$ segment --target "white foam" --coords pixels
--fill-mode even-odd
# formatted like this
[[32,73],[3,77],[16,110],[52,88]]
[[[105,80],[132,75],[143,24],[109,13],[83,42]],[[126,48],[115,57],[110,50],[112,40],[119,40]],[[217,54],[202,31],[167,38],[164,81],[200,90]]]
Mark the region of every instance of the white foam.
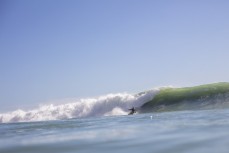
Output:
[[141,107],[144,103],[150,101],[158,93],[159,89],[155,89],[151,90],[137,94],[120,93],[116,94],[110,94],[96,98],[84,99],[65,104],[57,105],[46,105],[42,106],[37,109],[27,111],[19,110],[3,114],[0,114],[0,123],[15,122],[23,122],[38,121],[55,120],[73,118],[77,118],[97,116],[104,116],[123,115],[127,115],[129,111],[127,110],[132,107]]

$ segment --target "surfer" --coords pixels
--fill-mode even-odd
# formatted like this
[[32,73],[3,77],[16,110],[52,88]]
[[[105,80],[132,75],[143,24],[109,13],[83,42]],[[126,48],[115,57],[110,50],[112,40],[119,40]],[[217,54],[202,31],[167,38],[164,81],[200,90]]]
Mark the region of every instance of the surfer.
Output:
[[127,115],[132,115],[137,112],[136,111],[136,110],[133,106],[132,108],[128,110],[132,111]]

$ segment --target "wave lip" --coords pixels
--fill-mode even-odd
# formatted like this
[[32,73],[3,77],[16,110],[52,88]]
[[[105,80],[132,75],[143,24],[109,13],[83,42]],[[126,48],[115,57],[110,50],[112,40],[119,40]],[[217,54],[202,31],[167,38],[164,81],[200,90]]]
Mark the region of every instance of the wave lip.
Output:
[[188,110],[220,108],[229,108],[229,83],[216,83],[210,84],[197,86],[193,87],[177,88],[167,87],[158,88],[146,91],[136,94],[121,93],[115,94],[110,94],[94,98],[83,99],[60,105],[45,105],[33,110],[25,111],[20,109],[9,113],[0,114],[0,123],[17,122],[25,122],[40,121],[55,120],[75,118],[93,117],[100,116],[127,115],[130,111],[128,109],[132,107],[136,107],[139,113],[165,111]]
[[145,102],[150,101],[159,91],[159,89],[150,90],[136,94],[121,93],[115,94],[110,94],[96,98],[84,99],[70,103],[59,105],[46,105],[33,110],[25,111],[19,109],[15,111],[3,114],[0,114],[0,123],[17,122],[24,122],[39,121],[54,120],[74,118],[79,118],[97,116],[102,116],[123,115],[127,115],[129,111],[128,109],[132,107],[138,107],[142,106]]

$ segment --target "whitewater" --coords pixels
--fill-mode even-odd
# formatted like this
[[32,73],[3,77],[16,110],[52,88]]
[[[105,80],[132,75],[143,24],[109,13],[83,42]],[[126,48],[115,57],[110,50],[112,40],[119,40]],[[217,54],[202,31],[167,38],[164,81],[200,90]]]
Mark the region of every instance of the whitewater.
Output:
[[[140,152],[145,153],[153,152],[162,153],[201,153],[205,152],[210,153],[227,153],[229,148],[229,83],[216,83],[212,84],[191,87],[177,88],[168,87],[149,90],[135,94],[124,93],[110,94],[94,98],[90,98],[71,101],[67,100],[62,104],[54,104],[41,106],[36,109],[27,110],[18,110],[11,112],[0,114],[0,153],[38,153],[36,152],[48,153],[52,152],[59,153],[71,153],[75,152],[84,153],[118,152],[123,153],[129,152],[136,153]],[[128,115],[130,107],[136,107],[138,113],[134,115]]]
[[94,98],[89,98],[70,101],[71,102],[67,101],[62,104],[54,104],[42,105],[35,109],[27,110],[19,109],[11,112],[5,113],[0,114],[0,123],[23,122],[45,121],[56,120],[60,120],[76,118],[98,117],[107,116],[128,115],[130,108],[135,107],[138,113],[144,113],[165,111],[191,110],[208,109],[229,108],[229,83],[225,82],[218,82],[220,83],[215,83],[190,87],[175,88],[171,86],[156,88],[135,94],[125,93],[110,94]]
[[40,106],[39,108],[26,111],[19,109],[15,111],[2,114],[0,114],[0,123],[17,122],[29,122],[38,121],[59,120],[75,118],[95,117],[104,116],[127,115],[130,111],[127,109],[134,107],[138,108],[147,102],[153,99],[154,97],[160,90],[158,87],[154,89],[150,90],[136,94],[123,93],[111,94],[106,95],[95,98],[80,99],[80,100],[64,104],[56,105],[52,104]]

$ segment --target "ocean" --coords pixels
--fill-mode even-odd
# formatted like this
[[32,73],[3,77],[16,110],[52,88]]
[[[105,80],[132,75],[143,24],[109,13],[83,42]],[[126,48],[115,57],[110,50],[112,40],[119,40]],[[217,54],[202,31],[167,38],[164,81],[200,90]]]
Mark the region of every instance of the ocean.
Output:
[[205,152],[212,153],[227,153],[229,149],[229,109],[223,109],[219,110],[184,111],[157,113],[151,113],[132,115],[101,117],[95,117],[79,119],[75,119],[52,121],[13,123],[0,124],[0,153],[49,153],[53,152],[58,153],[69,153],[77,152],[88,153],[92,152],[96,153],[105,152],[132,152],[136,153],[140,152],[147,153],[153,152],[162,153],[201,153]]
[[[116,152],[149,153],[153,152],[158,153],[201,153],[205,152],[212,153],[227,153],[229,149],[229,118],[228,95],[229,87],[227,83],[216,84],[187,88],[168,88],[148,90],[137,94],[111,94],[91,99],[83,99],[75,102],[58,105],[49,105],[26,111],[22,110],[17,110],[12,112],[0,114],[0,153],[49,153],[53,152],[58,153],[71,153],[76,152],[85,153]],[[128,108],[136,106],[137,113],[133,115],[128,115]]]

